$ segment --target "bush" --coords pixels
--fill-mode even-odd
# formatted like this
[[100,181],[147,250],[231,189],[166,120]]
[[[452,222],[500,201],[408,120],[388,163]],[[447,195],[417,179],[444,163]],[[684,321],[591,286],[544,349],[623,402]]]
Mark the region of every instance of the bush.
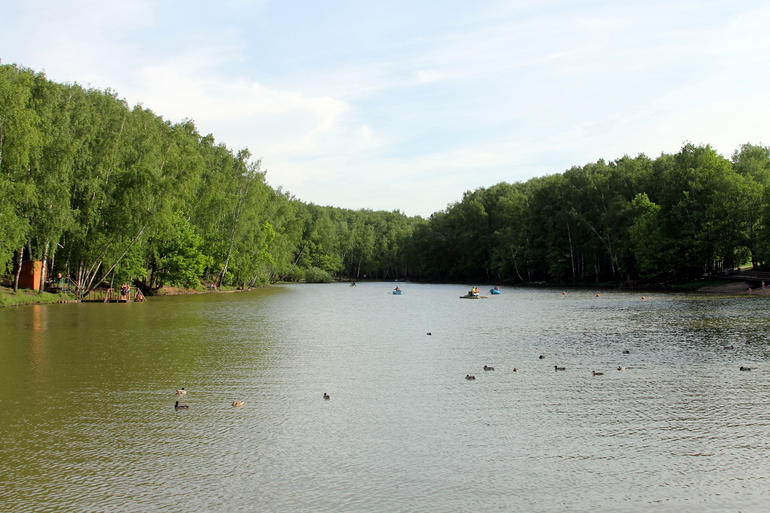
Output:
[[289,282],[298,282],[303,280],[305,276],[304,271],[300,268],[296,267],[292,269],[290,273],[282,277],[282,280]]
[[323,270],[316,267],[312,267],[309,269],[305,270],[305,281],[309,283],[331,283],[333,280],[332,276],[327,272]]

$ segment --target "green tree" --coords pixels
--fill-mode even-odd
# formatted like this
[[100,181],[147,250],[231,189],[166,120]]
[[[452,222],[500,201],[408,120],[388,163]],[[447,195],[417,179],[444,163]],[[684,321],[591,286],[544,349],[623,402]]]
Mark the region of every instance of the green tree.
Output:
[[200,277],[205,269],[210,263],[210,257],[206,256],[202,250],[203,240],[194,231],[187,220],[180,216],[176,216],[174,220],[162,235],[158,234],[158,238],[150,240],[151,256],[151,270],[149,278],[149,284],[151,288],[156,290],[166,285],[196,288],[200,286]]

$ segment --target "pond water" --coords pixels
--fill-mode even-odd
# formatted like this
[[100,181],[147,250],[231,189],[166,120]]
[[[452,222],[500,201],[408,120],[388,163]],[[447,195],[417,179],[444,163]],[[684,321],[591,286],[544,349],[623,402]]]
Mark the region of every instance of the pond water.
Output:
[[[401,284],[403,295],[390,295],[393,283],[360,283],[356,288],[345,284],[276,286],[251,292],[154,298],[143,304],[68,304],[0,309],[0,511],[147,512],[289,512],[688,511],[766,511],[770,506],[770,358],[768,301],[761,297],[725,297],[654,293],[644,299],[636,292],[503,288],[503,294],[479,300],[459,299],[469,286]],[[174,410],[177,398],[190,409]],[[174,392],[182,386],[189,392],[180,398]]]

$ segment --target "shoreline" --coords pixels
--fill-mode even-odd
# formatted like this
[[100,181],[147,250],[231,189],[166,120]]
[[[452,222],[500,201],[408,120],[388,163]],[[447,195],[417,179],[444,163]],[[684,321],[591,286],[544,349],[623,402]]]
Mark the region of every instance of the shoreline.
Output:
[[[660,287],[642,287],[638,289],[628,288],[617,288],[624,291],[643,290],[662,292],[697,293],[718,295],[753,296],[770,296],[770,287],[764,289],[750,287],[754,283],[747,281],[735,281],[719,285],[710,285],[689,289],[666,288]],[[72,295],[45,293],[28,290],[20,290],[17,294],[9,287],[0,286],[0,308],[5,307],[73,303],[81,302]],[[152,296],[147,297],[192,295],[197,294],[212,294],[246,292],[253,289],[240,289],[236,288],[223,290],[199,289],[191,289],[179,287],[164,287]],[[553,284],[520,284],[516,286],[526,287],[575,288],[575,285]],[[597,288],[606,289],[608,286],[579,286],[579,288]],[[345,283],[346,279],[335,280],[335,283]]]
[[[17,292],[13,292],[12,287],[0,286],[0,308],[5,307],[58,304],[73,303],[78,303],[83,302],[76,298],[74,294],[56,294],[48,292],[41,293],[37,291],[26,289],[21,289]],[[152,296],[146,296],[144,297],[172,296],[201,294],[242,292],[245,290],[237,289],[215,290],[203,290],[189,289],[177,287],[165,287]],[[252,290],[247,288],[245,291]]]
[[770,288],[754,288],[750,285],[754,283],[745,281],[735,281],[723,285],[711,286],[707,286],[696,289],[696,292],[735,295],[770,295]]

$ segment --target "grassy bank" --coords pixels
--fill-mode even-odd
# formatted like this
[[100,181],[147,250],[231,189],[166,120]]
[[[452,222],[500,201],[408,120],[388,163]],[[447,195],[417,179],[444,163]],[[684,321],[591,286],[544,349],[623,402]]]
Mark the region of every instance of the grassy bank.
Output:
[[210,283],[202,283],[199,288],[190,288],[170,286],[165,286],[158,290],[148,294],[149,297],[156,296],[183,295],[194,294],[210,293],[233,292],[240,291],[239,287],[229,286],[225,286],[212,288]]
[[[36,304],[51,304],[63,302],[76,301],[75,294],[55,294],[46,292],[40,293],[30,290],[21,290],[15,293],[11,287],[4,286],[0,286],[0,307],[31,305]],[[211,288],[209,283],[203,284],[196,289],[166,286],[157,291],[153,295],[157,296],[170,295],[179,295],[209,293],[235,292],[241,290],[236,287],[231,287]]]
[[50,304],[75,300],[74,295],[68,294],[54,294],[45,292],[41,293],[29,290],[21,290],[15,293],[12,288],[0,286],[0,307],[19,306],[37,304]]

